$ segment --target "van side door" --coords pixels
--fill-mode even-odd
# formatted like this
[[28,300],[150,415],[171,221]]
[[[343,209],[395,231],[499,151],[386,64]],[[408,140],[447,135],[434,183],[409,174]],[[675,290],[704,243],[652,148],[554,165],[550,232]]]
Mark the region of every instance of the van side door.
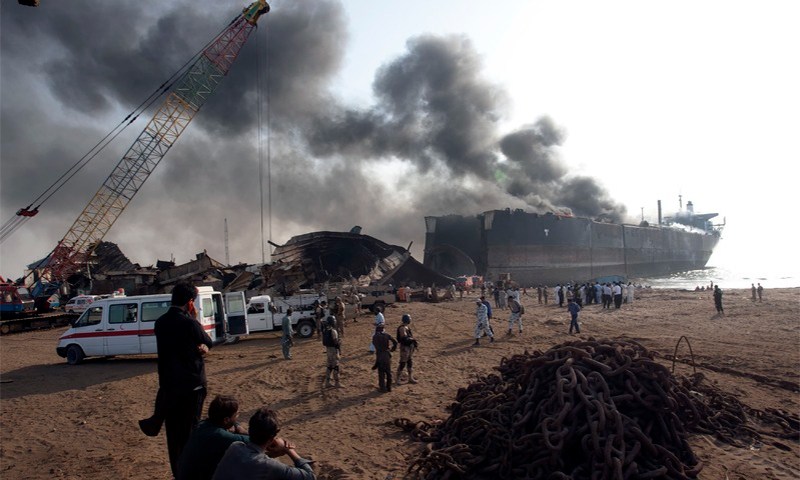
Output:
[[249,335],[249,327],[247,319],[247,312],[244,292],[230,292],[224,294],[225,304],[225,310],[228,322],[228,333],[231,335]]
[[86,356],[100,356],[104,355],[104,328],[102,323],[103,317],[103,306],[89,307],[73,324],[74,333],[73,338],[80,338],[79,343]]
[[249,333],[272,330],[272,324],[271,320],[272,314],[269,310],[269,306],[265,300],[259,300],[255,301],[251,300],[247,310],[247,320]]
[[121,303],[110,303],[107,307],[108,309],[107,320],[104,324],[105,333],[104,338],[104,355],[140,354],[139,330],[138,313],[139,308],[136,301]]

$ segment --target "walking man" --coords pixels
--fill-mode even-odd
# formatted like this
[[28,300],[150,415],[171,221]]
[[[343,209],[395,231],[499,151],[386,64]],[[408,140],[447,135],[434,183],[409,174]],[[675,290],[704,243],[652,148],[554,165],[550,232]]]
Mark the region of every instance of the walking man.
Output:
[[572,299],[570,299],[568,305],[568,310],[570,314],[571,318],[569,329],[569,334],[572,334],[574,327],[576,333],[580,334],[580,328],[578,320],[579,312],[581,311],[581,307]]
[[507,330],[507,335],[512,336],[513,332],[512,331],[515,323],[518,323],[519,333],[521,335],[523,330],[522,323],[522,317],[523,309],[520,303],[513,295],[508,295],[508,303],[510,311],[508,331]]
[[476,315],[475,338],[475,342],[472,346],[478,346],[480,343],[480,338],[484,332],[490,337],[490,343],[494,342],[493,332],[490,327],[486,306],[478,299],[476,302]]
[[331,387],[331,375],[333,375],[334,383],[335,387],[340,387],[339,366],[339,360],[341,355],[340,350],[340,342],[336,328],[336,318],[332,316],[328,316],[323,333],[323,344],[326,348],[326,359],[327,357],[326,370],[325,387]]
[[400,357],[399,366],[397,372],[396,385],[400,385],[403,368],[407,368],[408,374],[408,383],[412,384],[416,384],[417,382],[413,375],[413,353],[418,346],[418,341],[414,338],[410,327],[411,319],[410,315],[404,314],[402,317],[402,323],[397,330],[397,341],[400,346]]
[[284,359],[289,360],[291,359],[291,349],[293,346],[293,336],[294,332],[292,328],[291,320],[293,312],[292,308],[290,307],[286,309],[286,313],[282,319],[282,334],[281,343]]
[[391,392],[392,381],[391,368],[391,352],[395,351],[397,347],[397,341],[390,335],[384,332],[385,325],[381,324],[376,326],[372,341],[376,351],[376,360],[373,369],[377,369],[379,381],[379,390],[382,392]]

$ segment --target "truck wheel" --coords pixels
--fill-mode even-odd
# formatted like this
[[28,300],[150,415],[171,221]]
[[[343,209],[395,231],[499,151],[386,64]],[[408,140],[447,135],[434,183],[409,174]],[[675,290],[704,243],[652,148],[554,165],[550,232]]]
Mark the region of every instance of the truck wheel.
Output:
[[297,325],[296,330],[298,334],[301,338],[310,338],[314,333],[315,329],[315,325],[313,321],[309,320],[301,320]]
[[382,312],[383,311],[385,310],[385,302],[381,301],[377,301],[379,302],[375,302],[370,308],[371,313],[377,313],[377,308],[380,308]]
[[68,347],[66,355],[67,363],[70,365],[76,365],[81,363],[85,357],[84,353],[81,348],[77,345],[73,344]]

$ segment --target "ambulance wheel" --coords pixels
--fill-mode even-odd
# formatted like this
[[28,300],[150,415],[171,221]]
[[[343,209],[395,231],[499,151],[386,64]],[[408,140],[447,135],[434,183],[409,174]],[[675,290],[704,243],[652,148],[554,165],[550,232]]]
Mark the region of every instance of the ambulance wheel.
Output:
[[84,353],[81,348],[77,345],[72,344],[68,347],[66,355],[67,363],[70,365],[76,365],[81,363],[85,357]]
[[301,338],[310,338],[314,334],[315,328],[314,322],[310,320],[303,320],[298,323],[296,330],[298,334]]

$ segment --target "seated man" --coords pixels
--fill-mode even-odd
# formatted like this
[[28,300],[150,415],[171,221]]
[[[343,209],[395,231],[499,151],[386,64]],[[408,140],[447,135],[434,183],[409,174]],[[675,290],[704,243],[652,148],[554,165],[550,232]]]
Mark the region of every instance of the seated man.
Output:
[[237,400],[230,396],[217,396],[209,405],[208,418],[200,422],[192,432],[182,453],[178,465],[177,480],[211,479],[218,463],[230,445],[237,441],[248,441],[249,438],[245,431],[237,422],[239,411],[239,406]]
[[[219,463],[213,477],[214,480],[231,480],[268,478],[272,480],[312,480],[316,478],[310,466],[311,461],[301,458],[295,450],[294,445],[284,439],[276,436],[280,429],[276,413],[266,407],[262,407],[253,414],[249,421],[250,441],[246,443],[237,441],[230,446]],[[278,457],[284,454],[288,455],[294,463],[294,468],[270,457]]]

